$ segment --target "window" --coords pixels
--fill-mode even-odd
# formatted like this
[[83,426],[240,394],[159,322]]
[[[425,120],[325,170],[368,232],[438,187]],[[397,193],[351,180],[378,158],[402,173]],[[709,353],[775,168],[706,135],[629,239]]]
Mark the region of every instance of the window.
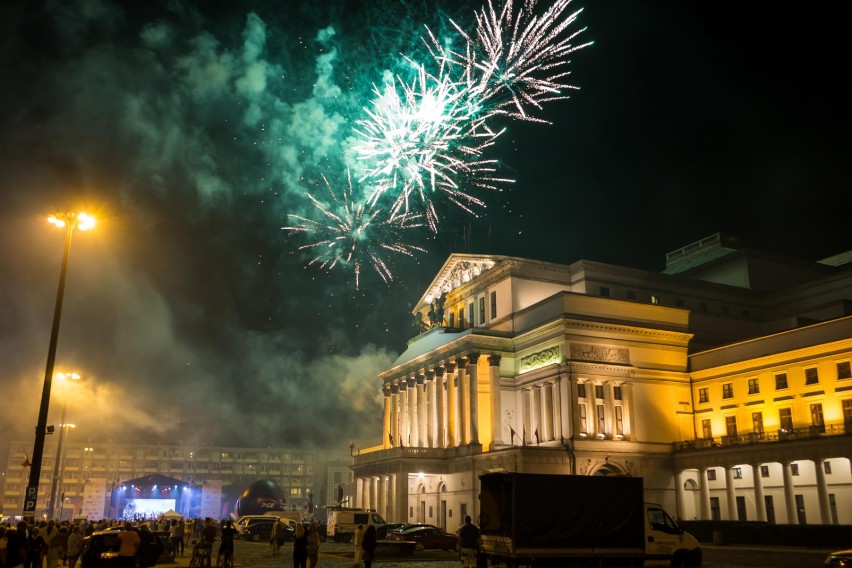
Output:
[[598,399],[603,399],[604,397],[604,390],[603,385],[595,385],[595,397]]
[[480,325],[484,324],[485,322],[485,298],[480,296],[479,301],[479,321]]
[[757,394],[760,392],[759,387],[759,380],[756,378],[749,378],[748,381],[748,394],[752,395],[753,394]]
[[650,300],[652,304],[657,305],[661,304],[660,303],[660,297],[656,295],[651,295],[651,296]]
[[604,405],[597,405],[597,417],[598,433],[606,433],[605,414],[605,410]]
[[712,434],[711,419],[703,419],[701,423],[702,425],[702,433],[703,439],[708,440],[712,439]]
[[587,425],[586,404],[579,404],[578,408],[579,412],[579,426],[581,434],[585,434],[588,432]]
[[459,315],[458,317],[459,327],[464,328],[465,317],[464,319],[465,312],[463,307],[462,307],[460,308],[459,309]]
[[769,477],[769,466],[765,465],[761,465],[760,468],[760,476],[764,478]]
[[584,383],[580,383],[577,385],[578,391],[578,398],[585,398],[586,396],[586,384]]
[[791,469],[791,473],[794,477],[799,475],[799,467],[797,463],[793,463],[790,465]]
[[712,469],[712,468],[707,470],[707,479],[710,481],[715,481],[716,479],[716,473],[715,469]]
[[753,428],[753,432],[757,439],[764,439],[764,428],[762,416],[762,412],[752,412]]
[[468,305],[468,322],[470,327],[474,327],[474,305],[471,301]]
[[780,408],[779,411],[779,420],[780,426],[782,431],[787,432],[792,432],[793,428],[792,414],[790,408]]
[[852,399],[846,399],[842,401],[842,409],[843,413],[844,423],[846,425],[847,433],[849,432],[849,428],[852,423]]
[[614,408],[615,412],[616,434],[622,437],[624,433],[623,424],[623,406],[615,406]]
[[726,383],[722,385],[723,389],[723,399],[726,399],[733,398],[733,388],[732,383]]
[[843,362],[839,362],[836,364],[837,374],[837,380],[852,378],[852,368],[849,361],[845,361]]
[[452,312],[450,312],[449,317],[448,327],[453,328],[455,327],[455,314]]
[[732,472],[733,474],[733,478],[736,479],[742,479],[742,469],[739,467],[734,467]]
[[615,386],[613,389],[613,396],[615,400],[622,400],[622,387],[620,386]]
[[705,403],[709,402],[708,388],[704,387],[706,388],[699,388],[699,403]]
[[736,416],[727,416],[725,420],[726,420],[726,426],[727,436],[730,438],[736,438],[738,435],[737,429]]
[[831,474],[831,465],[829,461],[825,461],[823,462],[824,472],[827,474]]
[[819,380],[818,371],[816,367],[815,367],[805,369],[805,385],[819,384]]
[[825,427],[822,404],[810,404],[811,419],[811,423],[813,427],[815,427],[818,432],[823,433],[826,431]]
[[627,299],[630,300],[636,300],[637,298],[636,292],[634,291],[627,291],[626,294]]
[[610,297],[611,295],[611,291],[609,287],[600,287],[600,296],[605,297]]
[[496,291],[492,291],[490,294],[490,303],[491,315],[491,319],[495,319],[497,316],[497,306]]
[[781,390],[788,388],[787,373],[779,373],[775,375],[776,390]]

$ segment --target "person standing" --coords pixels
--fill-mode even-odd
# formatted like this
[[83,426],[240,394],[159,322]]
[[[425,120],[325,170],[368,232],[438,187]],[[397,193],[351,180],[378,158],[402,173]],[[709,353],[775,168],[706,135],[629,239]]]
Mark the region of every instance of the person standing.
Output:
[[174,557],[181,555],[180,552],[183,541],[183,536],[179,532],[178,520],[173,519],[169,528],[169,532],[170,542],[172,546]]
[[47,562],[47,568],[57,568],[65,557],[66,553],[67,537],[67,532],[65,526],[56,529],[54,524],[53,535],[48,542],[48,551],[46,556]]
[[375,552],[377,541],[376,529],[374,525],[368,525],[365,530],[362,538],[361,547],[362,551],[361,556],[364,563],[364,568],[371,568],[375,556]]
[[294,568],[307,568],[307,559],[308,555],[307,548],[307,533],[302,523],[301,522],[296,525],[294,532],[294,541],[293,552]]
[[82,547],[82,534],[80,528],[76,525],[71,525],[66,546],[66,559],[69,568],[75,568],[77,562],[81,553]]
[[226,553],[230,558],[229,566],[234,566],[234,542],[237,532],[233,525],[233,523],[229,518],[221,530],[220,537],[220,544],[217,556],[217,566],[222,565],[223,557]]
[[26,560],[27,550],[27,523],[24,521],[19,521],[16,526],[16,530],[7,530],[6,564],[7,568],[23,568]]
[[354,534],[354,545],[355,549],[353,566],[360,566],[362,562],[362,550],[361,545],[363,540],[364,532],[364,528],[363,524],[359,524]]
[[134,529],[129,521],[126,521],[118,535],[120,543],[118,554],[119,566],[130,568],[134,568],[136,560],[136,556],[140,545],[140,537]]
[[307,537],[308,568],[315,568],[318,564],[318,557],[320,542],[316,521],[312,520],[309,525]]
[[[184,556],[185,546],[185,541],[186,527],[185,522],[183,518],[178,520],[177,535],[179,538],[180,556]],[[177,551],[174,552],[177,554]]]
[[156,538],[154,534],[150,529],[150,525],[146,522],[141,525],[139,534],[140,542],[138,556],[138,564],[139,568],[148,568],[154,566],[162,552],[162,546]]
[[463,568],[476,568],[477,564],[477,557],[480,546],[480,533],[479,528],[472,524],[472,520],[470,515],[466,515],[464,524],[459,530],[458,534],[460,553],[460,558]]
[[46,548],[47,544],[41,535],[38,527],[32,527],[26,540],[26,552],[24,566],[27,568],[42,568],[43,564],[43,553]]
[[276,518],[272,526],[270,539],[270,543],[272,551],[272,555],[274,556],[279,554],[281,542],[283,539],[283,528],[280,519]]

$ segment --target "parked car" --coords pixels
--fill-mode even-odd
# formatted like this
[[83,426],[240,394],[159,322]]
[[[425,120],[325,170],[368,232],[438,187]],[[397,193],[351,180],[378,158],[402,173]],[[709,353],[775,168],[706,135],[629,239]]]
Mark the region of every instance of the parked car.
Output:
[[824,563],[825,567],[830,568],[847,568],[852,567],[852,549],[846,549],[844,550],[836,551],[829,554]]
[[[82,568],[109,568],[123,566],[122,561],[118,556],[118,551],[120,547],[119,533],[121,529],[115,528],[95,532],[91,535],[83,538],[80,560]],[[161,554],[157,560],[158,564],[164,561],[164,554],[170,557],[171,545],[168,538],[168,533],[162,532],[154,532],[155,541],[160,547]],[[133,530],[139,531],[134,526]]]
[[431,524],[423,523],[395,523],[394,526],[388,529],[386,538],[390,538],[390,534],[401,532],[405,530],[421,527],[438,528],[437,526]]
[[[237,530],[241,539],[248,540],[256,542],[267,541],[271,540],[273,527],[277,519],[276,517],[261,517],[253,517],[245,521]],[[293,541],[293,528],[283,523],[280,527],[284,536],[284,541]]]
[[403,527],[407,526],[407,523],[388,523],[380,527],[377,527],[377,539],[387,539],[391,533]]
[[453,550],[457,549],[458,537],[439,528],[426,526],[418,526],[389,534],[388,538],[392,540],[415,542],[415,550],[420,551],[428,549],[437,550]]

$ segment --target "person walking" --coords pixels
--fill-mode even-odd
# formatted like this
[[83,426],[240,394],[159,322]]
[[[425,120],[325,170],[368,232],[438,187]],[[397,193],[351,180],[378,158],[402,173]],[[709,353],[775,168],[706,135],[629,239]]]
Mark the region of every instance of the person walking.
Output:
[[307,559],[308,555],[307,548],[308,544],[307,533],[302,523],[298,523],[295,528],[294,533],[294,541],[293,552],[294,568],[307,568]]
[[470,515],[466,515],[464,525],[459,529],[458,534],[460,553],[460,558],[463,568],[477,568],[477,557],[480,546],[480,533],[479,528],[472,524],[472,520]]
[[318,564],[318,557],[320,542],[316,521],[312,520],[309,525],[307,537],[308,568],[315,568]]
[[279,554],[283,538],[283,525],[277,517],[272,526],[270,539],[270,543],[272,551],[272,555],[275,556]]
[[82,550],[82,534],[79,526],[75,525],[71,525],[66,545],[66,557],[68,568],[75,568]]
[[[225,525],[220,532],[220,544],[217,555],[217,566],[225,565],[232,568],[235,564],[234,559],[234,542],[237,532],[233,525],[233,523],[230,519],[226,521]],[[227,557],[227,562],[224,561]]]
[[364,568],[371,568],[375,556],[375,552],[377,541],[376,529],[374,525],[368,525],[365,530],[362,538],[361,547],[362,551],[361,554],[364,564]]
[[354,560],[353,567],[360,567],[362,560],[362,550],[361,545],[363,540],[364,532],[364,528],[363,524],[359,524],[354,534],[354,545],[355,549],[354,554]]

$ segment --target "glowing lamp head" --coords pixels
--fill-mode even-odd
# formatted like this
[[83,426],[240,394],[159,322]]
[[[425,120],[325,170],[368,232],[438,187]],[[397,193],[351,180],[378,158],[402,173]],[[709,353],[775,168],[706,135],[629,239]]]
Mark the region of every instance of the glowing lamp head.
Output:
[[83,230],[88,230],[94,227],[96,222],[94,217],[86,213],[68,212],[58,212],[51,215],[48,219],[49,222],[60,228],[62,228],[70,224],[72,228]]

